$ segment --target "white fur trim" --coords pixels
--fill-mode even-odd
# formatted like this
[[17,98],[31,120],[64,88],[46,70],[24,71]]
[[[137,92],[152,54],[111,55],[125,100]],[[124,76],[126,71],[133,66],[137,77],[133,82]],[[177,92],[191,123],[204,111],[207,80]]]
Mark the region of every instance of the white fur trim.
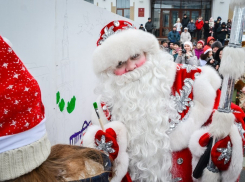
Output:
[[233,113],[228,113],[220,112],[217,110],[213,113],[212,122],[209,126],[209,134],[210,132],[211,136],[214,136],[214,138],[222,139],[224,138],[230,133],[231,127],[233,124],[235,120],[235,115],[234,117]]
[[199,141],[199,140],[203,134],[204,135],[206,133],[208,133],[208,129],[207,127],[203,127],[205,128],[201,128],[200,130],[195,131],[191,137],[189,144],[189,148],[192,154],[193,155],[199,157],[205,152],[206,148],[207,147],[204,147],[200,146]]
[[98,46],[94,52],[93,57],[93,63],[94,71],[97,75],[102,72],[108,69],[109,68],[115,69],[119,61],[126,61],[129,57],[139,53],[144,52],[148,54],[154,55],[156,52],[161,51],[157,40],[154,35],[150,34],[141,30],[129,29],[113,35],[108,38],[102,45]]
[[211,50],[213,49],[209,48],[203,53],[205,54],[210,51],[213,51]]
[[229,166],[228,170],[222,172],[221,176],[222,178],[222,182],[232,182],[237,180],[239,175],[240,175],[242,169],[243,159],[243,155],[242,140],[237,128],[234,123],[232,127],[231,126],[231,131],[229,135],[231,139],[232,145],[232,153],[231,162]]
[[[117,136],[117,142],[119,146],[119,150],[117,158],[113,161],[113,169],[114,175],[111,180],[111,182],[117,182],[122,180],[122,179],[126,174],[128,170],[129,161],[129,157],[126,151],[127,147],[127,132],[126,128],[123,123],[122,123],[118,121],[114,121],[104,125],[105,129],[111,128],[116,132]],[[95,141],[94,143],[95,135],[99,129],[100,131],[101,129],[101,127],[96,125],[92,125],[88,127],[88,129],[83,138],[83,146],[92,148],[96,148]]]
[[2,37],[5,42],[6,42],[12,49],[13,45],[10,40],[4,37]]
[[[109,122],[102,109],[101,104],[101,94],[96,100],[98,107],[98,109],[101,121],[102,121],[103,125],[107,124]],[[92,111],[91,118],[92,124],[100,125],[100,122],[99,121],[96,113],[94,108],[93,106]]]
[[95,135],[99,129],[100,131],[101,129],[101,127],[97,125],[90,125],[87,130],[84,136],[83,137],[83,146],[86,147],[92,148],[96,148],[95,139]]
[[129,157],[126,151],[127,147],[127,132],[126,128],[124,124],[118,121],[114,121],[105,125],[105,129],[110,128],[111,128],[116,132],[117,136],[117,141],[119,146],[119,150],[117,158],[113,161],[113,170],[115,173],[111,180],[111,182],[118,182],[122,180],[122,179],[126,174],[128,170],[129,162]]
[[245,56],[245,50],[242,48],[225,47],[223,50],[223,53],[220,67],[219,72],[224,76],[230,75],[233,79],[237,79],[244,74],[245,70],[245,64],[244,60]]
[[243,0],[231,0],[230,4],[230,8],[234,9],[235,6],[237,6],[241,8],[245,6],[245,1]]
[[[187,41],[183,44],[186,45],[186,44],[189,45],[191,48],[192,51],[193,47],[193,46],[191,42],[189,41]],[[188,28],[187,29],[188,31]]]
[[201,182],[220,182],[221,176],[220,178],[220,173],[214,173],[208,170],[207,169],[206,167],[203,172],[203,176],[202,177]]
[[216,92],[218,88],[219,88],[221,84],[221,80],[219,76],[216,71],[212,68],[208,66],[206,66],[201,68],[202,72],[199,77],[198,76],[194,82],[193,89],[193,95],[194,107],[190,108],[190,114],[188,119],[184,122],[180,123],[176,129],[168,136],[170,136],[171,148],[174,151],[179,151],[183,149],[188,147],[188,145],[191,135],[197,130],[207,121],[211,114],[213,109],[214,103],[216,96]]

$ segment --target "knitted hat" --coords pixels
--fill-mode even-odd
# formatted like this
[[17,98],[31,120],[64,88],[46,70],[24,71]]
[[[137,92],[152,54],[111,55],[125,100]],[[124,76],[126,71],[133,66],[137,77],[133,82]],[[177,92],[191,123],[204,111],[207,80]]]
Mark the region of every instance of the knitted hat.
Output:
[[47,137],[45,123],[44,107],[41,100],[41,94],[39,86],[37,82],[27,70],[19,58],[8,44],[7,44],[0,35],[0,115],[0,181],[10,180],[16,178],[29,172],[41,165],[46,160],[50,153],[51,145]]
[[202,45],[204,48],[204,44],[205,44],[203,40],[199,40],[197,43],[203,44]]
[[211,46],[212,50],[215,46],[216,47],[220,48],[223,47],[221,42],[219,41],[215,41]]
[[131,56],[140,53],[138,52],[143,52],[147,54],[154,54],[155,52],[160,50],[158,42],[154,35],[140,30],[136,30],[130,22],[120,20],[118,21],[112,21],[101,30],[101,35],[97,43],[98,47],[95,50],[93,54],[93,61],[94,73],[98,74],[110,68],[115,69],[119,61],[125,61]]
[[205,54],[210,51],[212,51],[212,49],[208,46],[207,45],[203,47],[205,48],[203,49],[204,53]]
[[193,48],[193,46],[191,42],[189,41],[187,41],[183,44],[185,45],[189,45],[191,47],[191,51]]
[[184,30],[188,30],[187,26],[186,28],[185,26]]

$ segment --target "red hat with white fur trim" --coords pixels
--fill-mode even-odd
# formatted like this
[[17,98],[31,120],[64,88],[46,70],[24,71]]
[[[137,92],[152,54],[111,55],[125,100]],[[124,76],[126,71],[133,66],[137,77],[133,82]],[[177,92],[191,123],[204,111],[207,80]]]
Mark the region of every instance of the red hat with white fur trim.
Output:
[[47,137],[45,123],[44,107],[42,103],[40,89],[38,83],[28,71],[21,61],[9,45],[5,42],[0,35],[0,76],[1,80],[0,85],[0,181],[10,180],[16,178],[29,172],[41,165],[46,160],[50,153],[51,145]]
[[202,45],[204,48],[204,44],[205,44],[203,40],[199,40],[197,43],[203,44]]
[[114,68],[118,65],[118,61],[125,61],[131,56],[132,56],[140,51],[146,53],[155,53],[156,51],[160,51],[159,44],[155,36],[149,33],[145,32],[141,30],[136,30],[134,26],[129,22],[121,20],[113,21],[108,24],[102,29],[100,33],[100,37],[97,42],[98,46],[94,52],[93,57],[93,63],[94,71],[97,75],[109,68]]
[[205,46],[203,52],[204,50],[204,54],[205,54],[210,51],[211,51],[213,50],[209,47],[211,46],[206,46],[208,45]]

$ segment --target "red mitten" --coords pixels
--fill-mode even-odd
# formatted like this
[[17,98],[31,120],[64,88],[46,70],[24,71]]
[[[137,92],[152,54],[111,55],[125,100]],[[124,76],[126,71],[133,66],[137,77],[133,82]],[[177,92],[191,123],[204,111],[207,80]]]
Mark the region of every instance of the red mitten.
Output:
[[95,135],[95,143],[97,147],[97,149],[107,152],[113,160],[117,157],[119,150],[119,146],[116,139],[117,138],[116,133],[112,128],[108,128],[104,133],[102,130],[97,131],[97,133]]
[[208,133],[206,133],[200,137],[199,142],[200,146],[203,147],[207,146],[210,138],[210,134]]
[[232,152],[232,144],[229,136],[228,136],[223,139],[218,141],[213,147],[211,151],[211,158],[214,164],[219,170],[223,171],[227,170],[230,164]]

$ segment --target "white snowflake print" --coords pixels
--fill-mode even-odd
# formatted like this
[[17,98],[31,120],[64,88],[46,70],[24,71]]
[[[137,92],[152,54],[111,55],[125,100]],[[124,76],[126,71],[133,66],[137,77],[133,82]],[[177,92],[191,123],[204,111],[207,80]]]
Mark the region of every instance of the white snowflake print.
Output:
[[12,122],[10,126],[13,125],[15,126],[16,125],[16,121],[12,120]]
[[8,48],[8,52],[11,53],[12,52],[12,48]]
[[5,68],[9,67],[8,66],[8,63],[3,63],[2,67]]
[[29,125],[29,123],[27,121],[26,124],[23,126],[28,127]]
[[17,100],[15,100],[14,104],[17,105],[18,105],[19,101]]
[[24,91],[29,91],[30,88],[26,87],[25,87]]
[[15,72],[13,78],[17,78],[18,80],[18,76],[21,74],[17,74]]
[[10,85],[6,88],[8,89],[12,89],[13,87],[13,85]]
[[6,109],[4,109],[4,114],[7,114],[8,112],[8,110]]
[[30,112],[31,112],[31,109],[33,108],[28,108],[27,111]]

